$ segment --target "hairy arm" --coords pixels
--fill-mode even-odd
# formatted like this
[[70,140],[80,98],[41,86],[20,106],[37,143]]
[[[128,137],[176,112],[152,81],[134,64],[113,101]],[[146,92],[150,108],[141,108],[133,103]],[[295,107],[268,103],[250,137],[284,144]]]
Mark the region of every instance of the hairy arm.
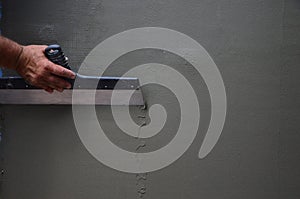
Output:
[[6,67],[11,69],[15,69],[21,54],[22,54],[23,49],[22,49],[23,47],[15,42],[12,41],[4,37],[0,36],[0,64]]
[[4,37],[0,36],[0,65],[8,68],[16,70],[24,79],[32,85],[42,88],[51,94],[55,90],[62,92],[66,88],[70,88],[71,86],[69,83],[61,78],[59,77],[64,77],[74,79],[76,75],[71,71],[53,63],[46,58],[44,54],[44,51],[47,46],[41,45],[35,45],[23,46],[11,40]]

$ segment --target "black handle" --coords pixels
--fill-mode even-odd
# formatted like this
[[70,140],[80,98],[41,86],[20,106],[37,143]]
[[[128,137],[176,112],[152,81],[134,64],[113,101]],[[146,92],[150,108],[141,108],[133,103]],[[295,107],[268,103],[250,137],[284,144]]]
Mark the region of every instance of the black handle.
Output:
[[54,45],[49,45],[45,50],[45,55],[48,59],[54,63],[62,66],[70,70],[71,70],[68,63],[68,59],[64,54],[64,53],[61,48],[58,44],[52,44]]
[[[62,66],[67,69],[71,70],[71,69],[68,63],[68,59],[64,54],[61,48],[58,44],[52,44],[54,45],[49,45],[45,50],[45,55],[48,59],[54,63]],[[72,86],[73,89],[74,81],[73,79],[70,79],[63,77],[62,78],[69,82]]]

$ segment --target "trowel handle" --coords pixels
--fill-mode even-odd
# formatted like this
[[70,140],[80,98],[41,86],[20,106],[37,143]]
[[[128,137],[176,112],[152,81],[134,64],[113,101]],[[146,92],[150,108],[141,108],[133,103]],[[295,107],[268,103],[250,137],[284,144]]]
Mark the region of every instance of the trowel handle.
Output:
[[[48,59],[54,63],[62,66],[67,69],[71,70],[68,63],[68,59],[64,54],[61,48],[58,44],[52,44],[54,45],[49,45],[45,50],[45,55]],[[62,78],[69,82],[72,86],[73,89],[74,80],[72,79],[70,79],[63,77]]]
[[68,63],[68,59],[64,54],[64,53],[61,48],[60,45],[56,44],[52,44],[54,45],[49,45],[45,50],[45,55],[48,59],[54,63],[62,66],[70,70],[71,70]]

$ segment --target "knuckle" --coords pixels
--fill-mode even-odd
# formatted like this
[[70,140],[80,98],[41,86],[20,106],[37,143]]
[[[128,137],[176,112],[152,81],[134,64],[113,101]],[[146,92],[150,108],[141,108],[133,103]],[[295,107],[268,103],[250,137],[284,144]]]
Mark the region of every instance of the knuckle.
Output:
[[53,76],[48,76],[47,80],[52,83],[56,84],[57,82],[56,78]]
[[66,73],[65,69],[64,68],[60,68],[59,71],[59,72],[61,75],[65,75]]
[[53,82],[53,77],[49,75],[50,76],[48,76],[44,79],[49,82]]
[[44,67],[45,71],[51,71],[52,68],[50,64],[46,64]]

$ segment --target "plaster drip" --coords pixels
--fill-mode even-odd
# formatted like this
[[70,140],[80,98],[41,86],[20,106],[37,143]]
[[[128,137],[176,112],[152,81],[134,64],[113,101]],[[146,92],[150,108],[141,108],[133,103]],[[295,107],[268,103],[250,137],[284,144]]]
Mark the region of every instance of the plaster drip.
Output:
[[[143,114],[137,116],[137,118],[141,119],[142,120],[140,126],[139,124],[138,134],[136,138],[137,139],[140,141],[135,151],[136,152],[136,156],[138,159],[138,151],[142,148],[146,147],[146,141],[140,139],[140,135],[141,133],[142,127],[147,125],[146,120],[146,112],[147,106],[145,105],[143,106],[141,106],[140,109]],[[138,197],[139,199],[144,197],[146,193],[147,187],[146,188],[147,173],[138,173],[140,174],[136,174],[136,182]],[[139,161],[136,162],[139,164]]]

